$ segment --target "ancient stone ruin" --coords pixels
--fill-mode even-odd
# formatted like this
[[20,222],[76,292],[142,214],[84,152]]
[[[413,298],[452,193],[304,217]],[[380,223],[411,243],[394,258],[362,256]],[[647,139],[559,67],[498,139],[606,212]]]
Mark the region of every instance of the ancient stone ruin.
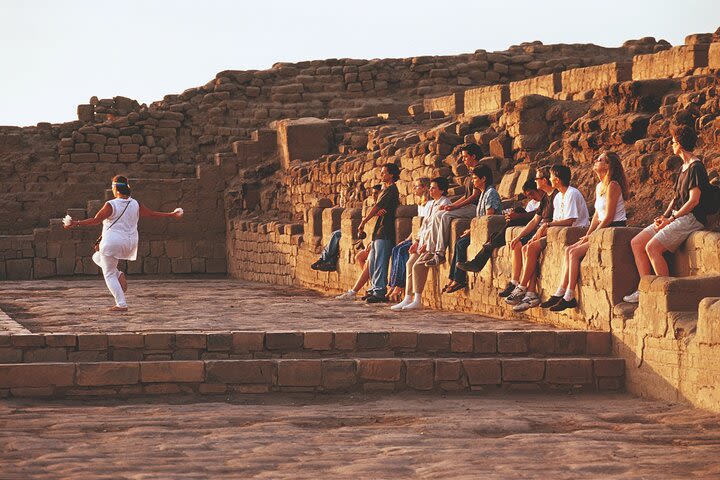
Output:
[[[570,330],[564,333],[456,332],[417,337],[386,333],[237,333],[156,337],[58,336],[17,332],[0,338],[0,394],[21,395],[37,388],[50,395],[116,385],[182,381],[219,393],[228,385],[249,384],[257,392],[293,387],[313,391],[355,388],[450,390],[524,384],[597,390],[621,390],[720,410],[720,394],[715,388],[720,370],[720,232],[696,232],[671,259],[673,278],[644,278],[639,286],[643,294],[636,310],[621,301],[638,280],[628,240],[665,207],[672,194],[671,180],[682,162],[669,151],[669,125],[678,114],[692,116],[700,138],[697,150],[714,179],[720,170],[720,38],[717,33],[689,35],[680,47],[650,38],[628,41],[619,48],[525,43],[501,52],[478,51],[462,55],[379,60],[337,59],[274,64],[268,71],[222,71],[208,83],[144,106],[129,98],[93,99],[77,108],[77,121],[28,127],[0,127],[0,280],[17,281],[99,273],[90,258],[94,230],[63,230],[60,217],[84,218],[96,214],[108,197],[109,178],[118,173],[131,177],[135,196],[155,209],[185,208],[185,221],[140,222],[140,258],[123,266],[129,274],[225,274],[233,278],[340,293],[352,286],[359,272],[352,258],[363,207],[362,191],[376,183],[377,167],[391,161],[402,168],[398,186],[404,205],[397,213],[398,241],[419,227],[410,187],[414,178],[447,176],[456,195],[467,171],[456,159],[459,145],[477,143],[494,173],[502,199],[512,202],[538,167],[561,162],[573,168],[573,181],[591,203],[593,192],[592,160],[605,149],[619,152],[631,183],[628,228],[610,228],[593,237],[581,271],[580,308],[557,314],[535,308],[519,315],[500,304],[496,293],[509,278],[510,254],[501,247],[481,274],[471,274],[469,292],[451,296],[439,294],[447,265],[430,274],[425,302],[439,310],[471,312],[499,318],[521,318]],[[541,295],[556,287],[564,247],[584,234],[580,228],[552,228],[550,246],[541,259]],[[500,216],[453,224],[453,237],[471,227],[470,256],[505,223]],[[333,231],[343,231],[337,272],[318,272],[308,268]],[[246,375],[208,354],[240,352],[264,364]],[[389,358],[330,364],[312,358],[368,351]],[[165,358],[141,377],[123,359],[139,360]],[[184,366],[185,381],[174,378],[172,365],[178,351],[195,366]],[[85,349],[103,352],[106,363],[85,365],[77,354]],[[43,372],[35,383],[23,384],[30,371]]]

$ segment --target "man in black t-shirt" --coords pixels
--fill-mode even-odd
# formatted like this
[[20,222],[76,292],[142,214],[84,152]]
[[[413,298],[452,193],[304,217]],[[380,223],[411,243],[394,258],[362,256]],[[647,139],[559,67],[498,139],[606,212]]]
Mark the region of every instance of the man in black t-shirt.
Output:
[[386,294],[389,261],[392,249],[395,245],[396,237],[395,222],[396,210],[399,205],[399,192],[395,183],[399,179],[400,171],[396,164],[388,163],[382,167],[380,174],[384,188],[376,204],[358,226],[358,233],[364,232],[364,226],[372,218],[377,215],[379,216],[375,224],[372,237],[372,248],[368,260],[371,285],[366,299],[368,303],[378,303],[387,301]]
[[[653,223],[644,229],[632,239],[631,244],[639,276],[651,275],[653,271],[659,276],[669,276],[669,269],[663,254],[667,251],[673,252],[695,231],[702,230],[706,221],[706,213],[701,202],[701,194],[709,188],[708,174],[702,162],[692,154],[697,140],[697,135],[692,127],[685,125],[675,125],[671,128],[673,153],[683,158],[683,165],[675,186],[675,195],[662,216],[657,217]],[[624,302],[639,303],[639,290],[624,297]]]

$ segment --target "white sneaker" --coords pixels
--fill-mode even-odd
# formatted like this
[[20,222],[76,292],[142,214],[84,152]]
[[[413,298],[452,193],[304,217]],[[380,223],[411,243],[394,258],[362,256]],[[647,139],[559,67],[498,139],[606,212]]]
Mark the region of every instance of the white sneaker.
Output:
[[522,312],[539,305],[540,301],[539,297],[535,296],[526,295],[521,302],[513,307],[513,311],[518,312]]
[[405,306],[409,305],[413,301],[406,298],[404,300],[399,303],[390,307],[390,310],[395,311],[399,311],[403,310]]
[[403,307],[403,311],[415,310],[419,310],[423,308],[422,303],[420,302],[414,302],[414,301]]
[[348,290],[348,291],[335,297],[335,299],[342,300],[355,300],[356,298],[356,292],[352,291],[353,290]]
[[522,302],[526,295],[526,291],[517,286],[510,295],[506,297],[505,302],[511,305],[516,305]]
[[638,290],[629,295],[624,296],[623,299],[625,302],[632,303],[639,303],[639,298],[640,294],[639,290]]

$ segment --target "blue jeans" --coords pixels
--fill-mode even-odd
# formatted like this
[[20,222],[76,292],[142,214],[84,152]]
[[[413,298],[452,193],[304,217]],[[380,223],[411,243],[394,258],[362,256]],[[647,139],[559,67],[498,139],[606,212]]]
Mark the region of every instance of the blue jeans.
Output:
[[322,254],[321,252],[320,260],[325,263],[336,263],[339,255],[339,244],[341,236],[341,230],[337,230],[332,233],[331,238],[327,245],[324,248]]
[[450,280],[453,280],[458,283],[467,284],[467,272],[457,268],[457,263],[467,261],[467,250],[470,244],[470,235],[459,237],[455,244],[454,251],[450,266],[450,272],[449,276]]
[[368,258],[368,266],[371,285],[369,291],[370,294],[378,296],[385,296],[386,292],[388,273],[388,269],[391,252],[394,245],[394,241],[387,239],[378,239],[373,241],[373,245]]
[[409,249],[412,244],[412,240],[405,240],[405,241],[395,246],[392,250],[392,269],[391,267],[389,286],[392,287],[396,287],[405,288],[406,276],[406,272],[405,268],[409,257]]

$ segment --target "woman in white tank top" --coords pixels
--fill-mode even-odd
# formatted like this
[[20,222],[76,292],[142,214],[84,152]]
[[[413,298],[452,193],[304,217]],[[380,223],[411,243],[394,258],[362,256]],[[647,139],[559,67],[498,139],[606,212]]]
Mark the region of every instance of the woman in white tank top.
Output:
[[181,209],[166,213],[151,210],[130,197],[131,193],[127,178],[123,176],[115,176],[112,181],[112,191],[115,198],[107,202],[93,218],[82,220],[72,220],[64,227],[68,229],[78,226],[86,226],[103,224],[102,235],[98,250],[93,256],[93,260],[102,270],[106,284],[115,300],[115,305],[108,310],[115,312],[124,312],[128,310],[124,292],[127,290],[127,281],[124,273],[119,271],[117,267],[119,260],[137,260],[138,236],[137,225],[140,217],[165,217],[180,218],[183,213]]
[[628,194],[626,177],[619,157],[616,153],[608,151],[598,156],[593,165],[593,170],[600,181],[596,188],[595,212],[586,235],[582,237],[574,244],[566,247],[561,284],[553,295],[545,302],[540,305],[544,308],[548,308],[552,311],[560,311],[570,308],[577,308],[577,303],[574,292],[579,276],[580,264],[589,249],[589,238],[592,233],[602,228],[624,226],[626,225],[625,199]]

